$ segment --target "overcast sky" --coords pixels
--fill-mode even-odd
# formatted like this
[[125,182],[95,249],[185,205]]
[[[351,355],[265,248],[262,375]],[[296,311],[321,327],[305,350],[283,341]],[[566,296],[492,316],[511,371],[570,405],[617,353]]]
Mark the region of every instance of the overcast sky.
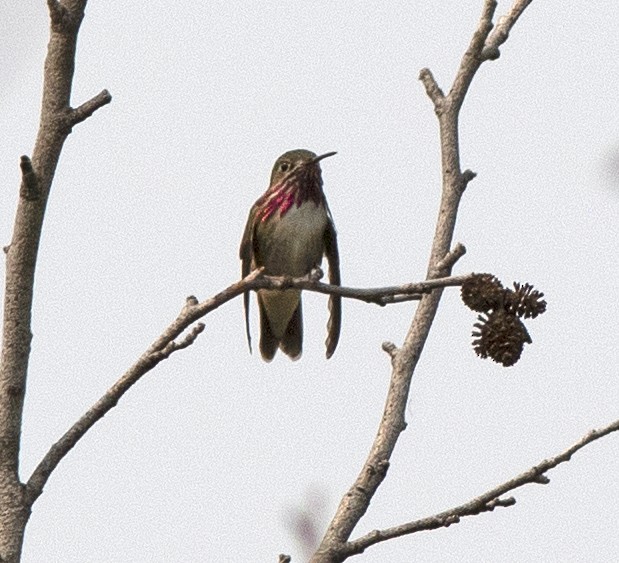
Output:
[[[437,121],[417,75],[427,65],[446,91],[478,20],[483,0],[392,2],[119,2],[90,2],[79,40],[73,102],[75,106],[107,87],[114,101],[74,130],[63,150],[46,217],[37,272],[32,351],[23,431],[22,476],[25,480],[50,446],[110,386],[177,314],[188,294],[206,299],[239,278],[238,247],[250,205],[267,187],[273,160],[290,148],[339,153],[322,164],[326,192],[339,234],[342,278],[345,285],[367,287],[418,281],[424,277],[441,192]],[[476,357],[469,343],[475,315],[460,303],[457,289],[447,290],[412,385],[407,420],[387,477],[353,536],[432,514],[463,502],[569,446],[587,432],[619,417],[618,180],[619,120],[619,16],[615,2],[536,0],[517,24],[497,61],[482,66],[465,101],[460,125],[462,165],[479,173],[463,198],[455,238],[469,249],[454,272],[491,271],[505,283],[531,282],[547,295],[548,313],[527,323],[533,341],[517,365],[508,369]],[[401,345],[416,305],[377,306],[345,301],[340,346],[331,361],[324,358],[327,312],[325,296],[305,295],[305,355],[294,364],[281,354],[269,365],[247,351],[240,298],[206,317],[206,330],[192,347],[173,356],[141,380],[60,464],[34,508],[25,538],[24,563],[240,561],[273,562],[281,552],[303,559],[290,525],[293,511],[318,504],[324,526],[361,468],[381,416],[390,373],[389,357],[379,347],[387,339]],[[516,492],[517,506],[468,519],[447,529],[418,534],[370,548],[358,561],[610,561],[619,557],[619,436],[609,436],[550,473],[549,486],[529,486]],[[19,155],[31,154],[37,129],[48,22],[45,1],[24,0],[3,5],[0,46],[0,242],[9,243],[19,184]],[[252,329],[257,340],[257,307],[252,303]]]

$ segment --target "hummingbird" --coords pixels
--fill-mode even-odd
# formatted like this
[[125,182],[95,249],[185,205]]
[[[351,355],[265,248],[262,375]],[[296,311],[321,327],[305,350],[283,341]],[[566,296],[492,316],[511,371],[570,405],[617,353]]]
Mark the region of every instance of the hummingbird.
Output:
[[[242,239],[239,252],[242,263],[242,278],[252,270],[263,266],[265,275],[303,277],[321,264],[323,255],[327,257],[330,284],[340,285],[339,256],[335,226],[322,187],[320,161],[337,153],[329,152],[318,156],[309,150],[297,149],[285,153],[277,159],[272,170],[269,189],[252,205]],[[303,331],[301,291],[296,289],[276,290],[257,290],[260,321],[260,352],[264,361],[271,361],[279,348],[294,361],[302,354]],[[341,296],[329,295],[330,316],[327,328],[326,357],[331,358],[338,344],[341,322]],[[249,326],[249,291],[244,294],[245,327],[249,346],[251,352],[251,338]]]

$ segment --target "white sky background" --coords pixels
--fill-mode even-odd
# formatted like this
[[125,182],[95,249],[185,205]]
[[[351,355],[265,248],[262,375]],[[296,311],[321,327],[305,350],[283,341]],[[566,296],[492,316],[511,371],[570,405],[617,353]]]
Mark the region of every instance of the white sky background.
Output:
[[[75,106],[107,87],[114,102],[74,129],[63,150],[48,209],[37,271],[33,347],[23,434],[22,474],[25,479],[53,442],[120,376],[178,312],[188,294],[206,299],[239,278],[238,247],[249,207],[267,186],[272,162],[293,147],[339,154],[323,163],[325,188],[338,230],[344,284],[354,286],[381,286],[420,280],[425,273],[441,187],[437,121],[417,75],[428,65],[446,91],[480,15],[482,0],[386,3],[199,2],[90,2],[80,35],[73,101]],[[496,62],[484,64],[465,101],[460,128],[463,166],[479,173],[463,199],[455,238],[469,249],[454,272],[491,271],[505,282],[531,282],[546,294],[549,312],[527,324],[533,340],[517,366],[507,369],[476,357],[469,343],[475,314],[462,305],[456,289],[447,290],[413,382],[407,420],[387,477],[353,537],[434,513],[459,504],[564,449],[588,431],[619,417],[619,307],[616,300],[619,182],[608,170],[619,143],[619,17],[615,2],[538,0],[525,12]],[[287,523],[292,509],[305,506],[315,490],[324,500],[324,524],[361,468],[381,416],[391,367],[381,341],[403,342],[415,305],[379,307],[346,300],[340,345],[332,361],[324,360],[325,296],[305,295],[305,356],[294,364],[280,354],[270,365],[247,353],[240,298],[209,315],[200,339],[144,377],[60,464],[34,508],[25,539],[24,562],[94,562],[276,561],[281,551],[303,560]],[[419,534],[370,548],[358,561],[609,561],[619,555],[619,438],[613,435],[589,447],[549,475],[551,484],[518,490],[516,506],[469,519],[447,529]],[[1,24],[0,149],[0,242],[8,244],[19,184],[19,155],[31,153],[37,128],[48,25],[45,1],[6,2]],[[257,343],[257,314],[252,302],[252,329]],[[499,15],[511,5],[502,0]]]

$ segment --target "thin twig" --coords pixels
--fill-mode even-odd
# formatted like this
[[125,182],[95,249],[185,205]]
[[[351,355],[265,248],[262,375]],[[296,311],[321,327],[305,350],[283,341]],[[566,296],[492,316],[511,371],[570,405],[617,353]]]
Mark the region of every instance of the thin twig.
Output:
[[487,38],[493,27],[492,19],[497,6],[496,0],[485,0],[479,24],[463,57],[457,74],[448,97],[454,110],[457,115],[474,76],[484,60],[481,54]]
[[194,296],[188,297],[181,311],[177,317],[103,396],[55,443],[37,466],[26,485],[27,497],[30,506],[40,496],[47,481],[59,463],[92,426],[113,408],[124,394],[143,376],[175,352],[191,345],[204,330],[204,324],[200,323],[194,326],[181,341],[175,340],[195,322],[217,308],[247,291],[259,289],[283,289],[294,288],[326,294],[334,294],[369,302],[384,304],[390,296],[416,295],[444,287],[461,285],[469,276],[457,276],[384,288],[352,288],[336,286],[315,281],[317,272],[303,278],[273,277],[265,276],[262,270],[255,270],[245,278],[233,284],[214,296],[202,302],[198,302]]
[[392,361],[396,358],[397,358],[398,351],[399,351],[397,347],[393,342],[389,341],[384,341],[382,344],[382,349],[391,357]]
[[435,515],[383,530],[375,530],[353,541],[347,543],[343,549],[349,555],[362,553],[366,548],[377,543],[401,536],[448,526],[459,522],[462,517],[471,516],[494,510],[495,507],[508,507],[514,505],[516,501],[513,497],[499,498],[507,493],[528,484],[547,484],[549,481],[545,473],[562,463],[569,461],[573,454],[594,441],[619,430],[619,419],[598,430],[594,430],[585,435],[577,442],[556,456],[545,460],[528,470],[459,506],[443,511]]
[[450,271],[458,260],[466,253],[466,248],[461,243],[457,243],[453,249],[441,260],[437,266],[437,270],[440,272],[445,271]]
[[424,68],[420,71],[419,78],[425,88],[426,93],[433,103],[437,114],[438,114],[442,106],[445,96],[435,79],[429,68]]
[[97,110],[105,105],[109,104],[112,100],[112,95],[105,89],[70,112],[70,121],[72,126],[81,122],[88,118]]
[[343,297],[380,305],[384,305],[404,301],[419,300],[423,294],[427,294],[435,289],[448,287],[461,286],[472,274],[453,276],[394,286],[375,288],[355,288],[333,285],[315,281],[306,277],[298,278],[267,276],[262,276],[258,278],[250,285],[249,289],[284,289],[295,288],[325,294],[339,295]]
[[511,30],[524,11],[533,0],[516,0],[507,14],[499,18],[498,22],[491,33],[486,40],[482,53],[482,57],[486,60],[494,60],[500,56],[499,48],[508,38]]

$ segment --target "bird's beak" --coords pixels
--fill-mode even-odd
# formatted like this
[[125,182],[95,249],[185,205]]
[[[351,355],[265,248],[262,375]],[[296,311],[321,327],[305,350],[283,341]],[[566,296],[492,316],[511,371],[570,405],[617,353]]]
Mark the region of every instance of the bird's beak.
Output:
[[334,151],[333,152],[329,152],[316,157],[310,162],[315,163],[316,163],[325,158],[330,157],[338,153]]

